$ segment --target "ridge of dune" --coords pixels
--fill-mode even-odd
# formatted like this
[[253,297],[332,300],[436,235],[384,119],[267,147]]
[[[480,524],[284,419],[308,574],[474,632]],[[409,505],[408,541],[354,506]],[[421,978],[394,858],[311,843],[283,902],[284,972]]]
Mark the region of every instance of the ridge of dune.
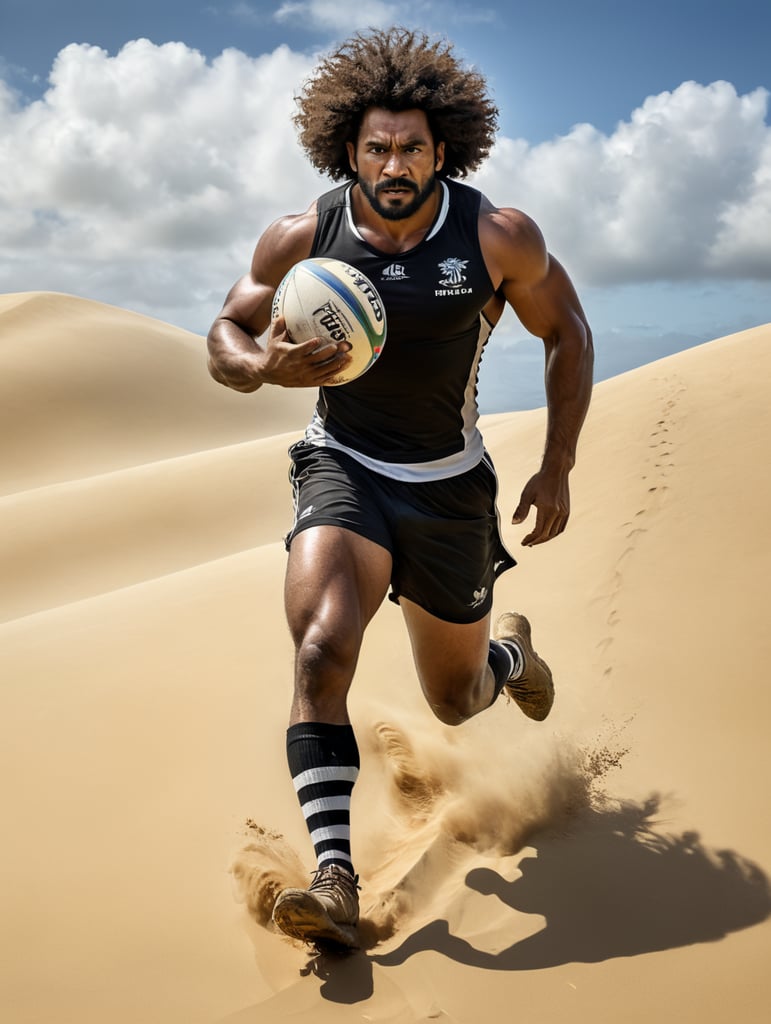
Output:
[[213,383],[207,372],[203,339],[189,332],[137,313],[64,294],[32,292],[0,296],[0,432],[4,440],[4,456],[0,476],[0,494],[24,490],[298,429],[308,418],[313,396],[299,391],[280,395],[268,387],[258,396],[239,395]]
[[149,463],[143,465],[0,497],[0,562],[13,585],[0,592],[0,622],[139,582],[264,544],[281,541],[292,521],[291,495],[287,487],[284,501],[276,501],[264,483],[286,477],[287,448],[297,435],[279,435]]
[[[771,658],[771,634],[765,622],[771,555],[766,515],[771,457],[771,324],[679,353],[597,385],[572,479],[573,514],[565,535],[540,548],[522,549],[509,517],[542,449],[546,410],[483,417],[485,440],[498,468],[503,535],[519,564],[496,584],[496,612],[518,607],[533,621],[535,644],[554,669],[558,699],[547,723],[533,724],[504,702],[457,730],[434,721],[420,693],[400,612],[386,601],[368,629],[349,703],[363,762],[354,797],[354,852],[360,875],[366,949],[347,960],[317,957],[272,933],[268,923],[271,892],[284,881],[304,883],[311,866],[310,846],[285,767],[284,736],[290,696],[293,651],[280,600],[286,555],[280,541],[291,499],[285,473],[287,440],[305,421],[262,437],[214,434],[215,448],[181,416],[176,454],[140,434],[133,462],[120,465],[88,455],[63,479],[44,466],[27,476],[34,484],[0,502],[6,539],[15,531],[27,613],[0,624],[0,773],[6,785],[4,854],[11,885],[5,904],[3,1007],[15,1024],[76,1019],[81,1024],[249,1024],[453,1021],[458,1024],[505,1024],[520,1012],[533,1024],[669,1021],[722,1024],[727,1010],[743,1024],[764,1024],[771,995],[771,834],[765,801],[771,695],[763,683]],[[0,297],[0,328],[6,314],[41,307],[24,299]],[[121,344],[114,352],[133,388],[142,377]],[[199,339],[176,350],[176,361],[200,361]],[[251,416],[274,397],[268,392],[249,403]],[[92,393],[102,415],[109,413],[103,389]],[[106,433],[127,429],[122,416]]]

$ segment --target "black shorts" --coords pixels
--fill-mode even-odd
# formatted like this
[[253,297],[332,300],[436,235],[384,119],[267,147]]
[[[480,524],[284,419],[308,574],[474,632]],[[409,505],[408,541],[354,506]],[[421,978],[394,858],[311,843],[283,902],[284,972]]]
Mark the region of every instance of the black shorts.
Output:
[[369,470],[347,454],[333,449],[314,446],[303,440],[288,449],[292,462],[289,475],[293,486],[295,515],[293,527],[285,539],[287,551],[294,536],[313,525],[334,525],[351,530],[388,550],[392,555],[391,599],[407,598],[442,620],[460,624],[478,621],[491,611],[494,579],[517,563],[501,541],[497,505],[497,478],[488,454],[471,470],[449,479],[416,483],[397,481]]

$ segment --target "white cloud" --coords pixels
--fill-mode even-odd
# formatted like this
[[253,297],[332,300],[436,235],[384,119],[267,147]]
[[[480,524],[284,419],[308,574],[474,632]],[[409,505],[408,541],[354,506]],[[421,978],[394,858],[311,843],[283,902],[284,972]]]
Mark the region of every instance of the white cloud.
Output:
[[318,176],[307,166],[297,145],[291,120],[293,93],[310,68],[309,60],[283,47],[256,59],[229,49],[212,62],[180,42],[156,46],[144,39],[128,43],[115,57],[96,47],[72,44],[58,54],[44,98],[20,107],[9,90],[0,89],[0,229],[6,243],[0,257],[0,291],[46,288],[97,297],[136,309],[153,309],[181,324],[198,323],[217,313],[218,305],[190,314],[198,296],[215,290],[219,301],[236,276],[247,268],[252,246],[263,227],[281,213],[305,209],[318,188]]
[[[500,20],[495,8],[471,6],[451,0],[409,0],[307,0],[284,0],[272,16],[274,20],[287,27],[345,35],[370,28],[385,28],[395,25],[410,26],[431,34],[443,32],[448,25],[492,24]],[[244,16],[250,8],[250,4],[242,3],[237,6],[242,9],[239,13]]]
[[[494,8],[473,7],[448,0],[438,3],[433,0],[324,0],[284,0],[272,16],[275,21],[287,27],[327,33],[337,36],[371,28],[387,28],[393,25],[403,25],[425,31],[430,35],[443,33],[448,25],[461,26],[472,24],[492,24],[500,19]],[[259,16],[248,4],[242,3],[238,5],[240,16],[254,19]]]
[[516,205],[535,217],[544,231],[551,249],[565,258],[581,281],[598,284],[626,281],[695,279],[702,277],[771,277],[771,130],[765,122],[768,94],[763,88],[739,97],[731,83],[719,82],[706,86],[687,81],[675,90],[650,97],[608,137],[587,124],[577,125],[568,135],[533,147],[521,140],[501,139],[487,166],[474,179],[498,205]]
[[755,277],[767,278],[771,273],[771,177],[771,134],[767,133],[751,175],[735,198],[725,204],[720,214],[720,226],[710,252],[710,263],[716,272],[729,276],[750,278]]
[[[256,59],[230,49],[211,62],[180,42],[159,46],[137,39],[112,56],[94,46],[70,45],[57,56],[44,98],[27,104],[0,80],[0,292],[51,289],[97,298],[156,315],[201,332],[216,313],[229,285],[247,268],[253,244],[267,224],[281,214],[301,211],[328,184],[311,170],[297,144],[291,120],[293,97],[313,63],[283,46]],[[767,95],[764,89],[739,97],[730,83],[688,84],[649,99],[609,136],[580,124],[567,135],[539,145],[503,138],[476,181],[498,205],[518,205],[538,220],[551,246],[581,283],[700,278],[769,278],[771,269],[771,133],[765,122]]]
[[301,25],[308,29],[347,34],[361,29],[372,28],[383,28],[399,21],[406,5],[378,0],[285,0],[274,14],[275,20],[281,24],[294,26]]

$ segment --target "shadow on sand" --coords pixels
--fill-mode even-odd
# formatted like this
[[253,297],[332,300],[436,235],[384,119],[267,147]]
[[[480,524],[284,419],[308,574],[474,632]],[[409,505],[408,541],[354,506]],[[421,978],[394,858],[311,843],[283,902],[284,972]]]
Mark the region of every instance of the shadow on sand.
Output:
[[496,898],[514,910],[545,917],[544,929],[498,953],[488,953],[449,933],[448,922],[437,919],[408,937],[396,950],[372,956],[374,962],[386,966],[398,965],[422,950],[435,950],[458,962],[479,968],[514,971],[541,969],[572,962],[596,962],[718,940],[727,934],[763,922],[771,912],[771,887],[764,871],[731,850],[708,851],[693,831],[678,836],[659,833],[653,825],[662,801],[654,796],[643,805],[628,803],[616,808],[587,810],[571,836],[534,838],[531,842],[538,856],[524,858],[519,865],[521,876],[510,882],[486,867],[474,869],[465,877],[468,888]]
[[[592,963],[718,940],[730,933],[761,923],[771,914],[771,886],[764,871],[732,850],[707,850],[696,832],[668,835],[655,827],[662,800],[655,795],[642,805],[633,803],[585,810],[570,822],[570,834],[543,833],[528,840],[537,853],[519,861],[521,875],[511,882],[489,868],[474,868],[464,879],[471,890],[500,901],[516,912],[543,916],[546,924],[540,931],[494,954],[450,933],[447,920],[435,920],[411,934],[396,948],[384,953],[360,950],[352,954],[319,953],[310,958],[300,974],[321,979],[320,996],[331,1002],[350,1005],[367,1000],[374,992],[373,966],[396,967],[421,951],[433,950],[460,964],[495,971],[539,970],[574,962]],[[222,1024],[252,1024],[260,1019],[270,1001],[227,1018]]]

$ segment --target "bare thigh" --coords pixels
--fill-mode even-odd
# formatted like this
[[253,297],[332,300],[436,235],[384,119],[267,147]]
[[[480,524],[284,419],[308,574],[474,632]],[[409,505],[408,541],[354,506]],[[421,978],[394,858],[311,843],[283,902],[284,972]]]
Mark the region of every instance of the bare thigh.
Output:
[[490,614],[477,622],[468,624],[451,623],[435,617],[418,605],[403,598],[400,602],[410,638],[415,663],[422,690],[434,714],[446,724],[457,725],[490,706],[494,695],[494,678],[488,663],[490,624]]
[[295,687],[290,724],[307,721],[348,724],[346,699],[354,674],[365,629],[386,595],[390,583],[392,562],[390,553],[383,547],[347,529],[329,525],[320,525],[303,530],[292,539],[285,582],[285,606],[289,627],[295,646]]

